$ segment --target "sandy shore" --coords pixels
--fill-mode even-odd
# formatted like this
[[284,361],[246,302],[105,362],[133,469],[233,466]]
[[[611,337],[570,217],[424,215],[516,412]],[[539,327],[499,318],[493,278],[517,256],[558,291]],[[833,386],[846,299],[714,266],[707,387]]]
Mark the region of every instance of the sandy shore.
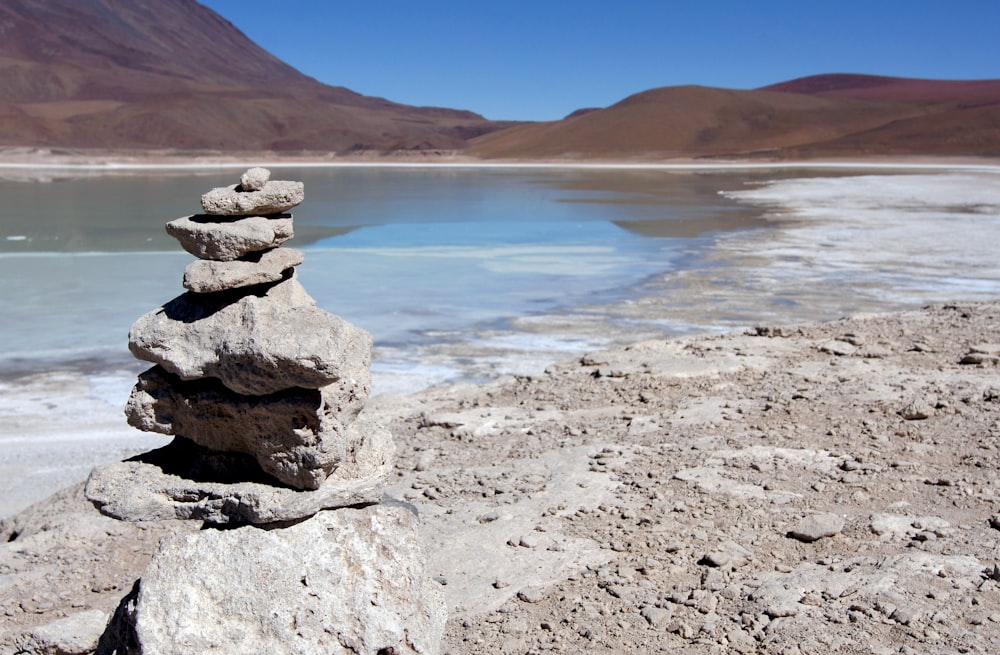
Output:
[[[542,375],[503,378],[487,385],[441,387],[410,396],[379,396],[373,408],[392,429],[400,450],[392,493],[419,506],[432,573],[442,584],[450,606],[448,653],[797,652],[996,652],[1000,645],[1000,482],[995,474],[1000,461],[1000,302],[941,305],[897,314],[861,316],[825,324],[769,326],[724,335],[650,341],[554,364]],[[132,585],[161,536],[198,527],[175,522],[128,524],[101,517],[74,487],[0,524],[0,643],[7,649],[18,634],[74,616],[96,626]]]

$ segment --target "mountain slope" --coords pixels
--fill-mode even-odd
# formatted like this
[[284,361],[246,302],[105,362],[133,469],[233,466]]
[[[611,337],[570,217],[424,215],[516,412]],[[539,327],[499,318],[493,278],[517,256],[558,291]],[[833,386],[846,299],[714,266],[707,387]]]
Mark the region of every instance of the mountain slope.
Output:
[[374,150],[459,148],[468,137],[497,128],[473,112],[407,106],[318,83],[264,51],[223,18],[193,0],[7,0],[0,7],[0,144],[28,146],[274,150]]
[[759,90],[831,97],[928,104],[960,102],[978,104],[990,104],[1000,102],[1000,80],[933,80],[853,74],[823,74],[792,80],[764,87]]
[[876,154],[913,155],[929,154],[944,155],[1000,156],[1000,80],[932,80],[845,74],[830,74],[801,78],[764,88],[768,90],[830,98],[848,98],[910,104],[924,109],[920,115],[895,120],[870,130],[842,135],[834,139],[798,147],[785,154],[799,156]]
[[548,123],[518,126],[474,139],[471,151],[479,156],[503,158],[561,157],[578,158],[747,156],[799,157],[850,156],[863,154],[1000,155],[1000,81],[941,82],[853,75],[809,77],[752,91],[729,90],[693,86],[661,88],[635,94],[610,107]]

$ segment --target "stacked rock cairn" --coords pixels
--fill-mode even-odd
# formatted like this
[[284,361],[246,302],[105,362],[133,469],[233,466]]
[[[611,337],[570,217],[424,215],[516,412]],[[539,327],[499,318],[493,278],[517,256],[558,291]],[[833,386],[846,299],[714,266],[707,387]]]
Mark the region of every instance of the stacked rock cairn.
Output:
[[122,520],[197,519],[204,528],[165,539],[132,591],[122,602],[105,635],[102,648],[108,653],[366,653],[386,655],[439,652],[446,616],[439,585],[425,576],[417,519],[411,507],[384,498],[385,481],[392,468],[393,446],[390,435],[363,412],[370,388],[371,335],[318,307],[295,278],[303,253],[280,245],[293,236],[291,209],[305,199],[302,182],[272,181],[266,168],[248,169],[237,185],[214,189],[202,196],[203,213],[168,222],[166,230],[197,258],[184,272],[185,293],[137,320],[129,334],[129,347],[135,356],[155,365],[140,375],[125,409],[129,423],[141,430],[176,436],[167,446],[92,472],[85,493],[103,513]]

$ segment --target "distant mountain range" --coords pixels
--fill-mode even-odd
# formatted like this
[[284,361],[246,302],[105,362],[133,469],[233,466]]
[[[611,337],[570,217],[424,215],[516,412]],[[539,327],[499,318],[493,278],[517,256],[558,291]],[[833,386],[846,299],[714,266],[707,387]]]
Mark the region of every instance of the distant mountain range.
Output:
[[1000,156],[1000,80],[968,81],[934,81],[833,73],[799,79],[754,90],[733,90],[693,86],[666,87],[635,94],[606,109],[575,113],[558,122],[521,125],[473,139],[471,151],[482,157],[505,158],[579,157],[583,158],[731,156],[793,158],[839,157],[874,155]]
[[193,0],[5,0],[0,6],[0,145],[124,149],[330,151],[450,149],[463,148],[468,138],[503,127],[469,111],[403,105],[322,84],[268,54],[222,17]]
[[408,106],[326,85],[306,76],[264,51],[218,14],[192,0],[6,0],[0,7],[0,146],[122,150],[329,152],[458,151],[483,158],[570,158],[761,157],[786,159],[875,155],[1000,156],[1000,80],[934,81],[845,74],[811,76],[754,90],[733,90],[693,86],[667,87],[641,92],[606,108],[578,110],[560,121],[518,124],[490,121],[472,112],[442,108]]

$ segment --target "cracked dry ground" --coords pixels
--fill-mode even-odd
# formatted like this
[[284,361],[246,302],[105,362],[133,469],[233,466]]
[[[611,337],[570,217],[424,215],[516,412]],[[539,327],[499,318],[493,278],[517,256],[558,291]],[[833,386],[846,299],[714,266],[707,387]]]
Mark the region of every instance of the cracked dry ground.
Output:
[[[512,513],[523,520],[465,549],[467,563],[430,555],[443,588],[465,585],[452,595],[446,647],[449,653],[635,652],[746,653],[988,653],[1000,651],[1000,377],[1000,303],[936,306],[896,315],[858,317],[824,325],[760,328],[741,334],[649,342],[552,366],[544,375],[503,379],[482,387],[435,389],[407,400],[392,428],[401,448],[396,492],[419,506],[436,547],[446,549],[449,531],[437,528],[472,512],[480,525]],[[832,535],[806,541],[789,535],[804,518],[833,522]],[[543,496],[566,476],[578,481],[578,492]],[[606,486],[570,468],[582,446],[591,478],[606,478]],[[562,556],[549,576],[534,575],[546,562],[544,550]],[[467,607],[477,592],[493,602]],[[473,575],[489,592],[469,588]]]

